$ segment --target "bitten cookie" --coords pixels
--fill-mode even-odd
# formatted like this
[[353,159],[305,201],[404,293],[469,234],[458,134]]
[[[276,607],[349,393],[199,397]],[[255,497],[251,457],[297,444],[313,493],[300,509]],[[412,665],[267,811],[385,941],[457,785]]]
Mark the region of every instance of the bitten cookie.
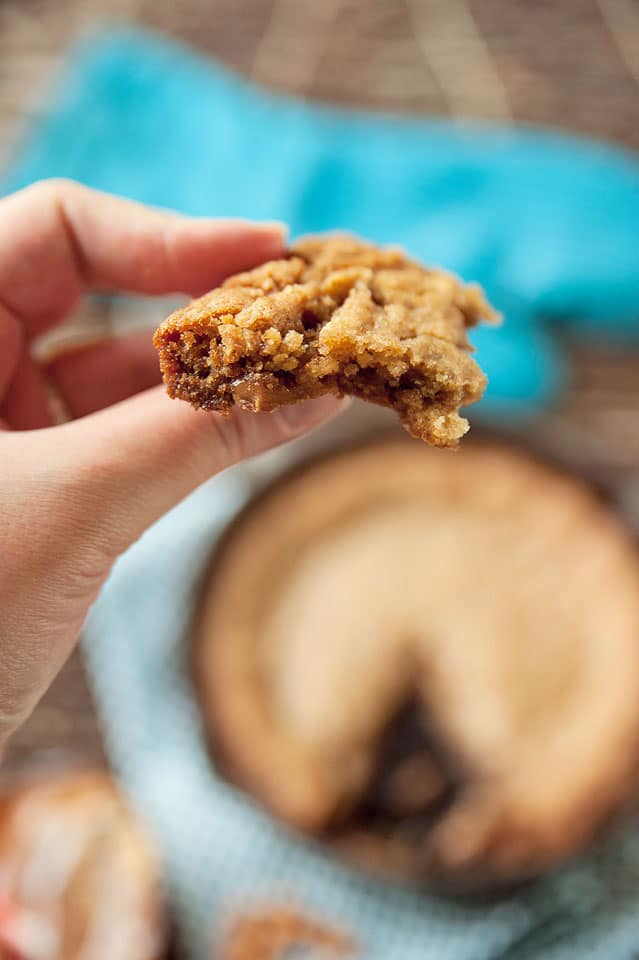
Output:
[[254,411],[269,411],[286,404],[328,393],[347,394],[395,409],[409,434],[438,446],[455,446],[469,428],[459,409],[482,398],[487,379],[469,354],[468,327],[497,318],[477,286],[466,286],[449,273],[422,267],[396,249],[383,249],[347,235],[303,238],[290,249],[290,256],[228,279],[222,286],[173,314],[159,328],[154,337],[168,393],[201,408],[228,412],[234,405]]

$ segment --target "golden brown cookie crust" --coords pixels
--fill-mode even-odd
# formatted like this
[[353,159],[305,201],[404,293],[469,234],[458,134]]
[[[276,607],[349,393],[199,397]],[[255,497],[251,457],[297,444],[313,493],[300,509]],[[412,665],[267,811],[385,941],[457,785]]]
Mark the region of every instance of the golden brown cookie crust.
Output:
[[[509,450],[469,445],[456,457],[439,456],[417,445],[395,443],[331,457],[278,484],[243,515],[220,548],[205,592],[195,638],[195,668],[201,703],[217,757],[227,775],[291,825],[327,838],[354,859],[401,878],[462,890],[507,885],[540,872],[582,848],[627,801],[638,754],[639,712],[635,679],[639,672],[639,564],[633,544],[613,516],[580,484]],[[376,779],[382,735],[406,702],[421,704],[430,737],[419,756],[395,769],[389,816],[371,818],[368,791]]]
[[451,274],[422,267],[394,248],[383,249],[349,236],[303,238],[292,246],[288,259],[278,260],[228,279],[222,286],[174,313],[157,329],[154,339],[168,393],[201,408],[228,412],[234,405],[254,411],[270,411],[284,404],[328,393],[348,394],[395,409],[408,432],[435,445],[454,447],[469,427],[458,409],[481,399],[487,381],[470,354],[467,328],[497,318],[477,286],[463,284]]

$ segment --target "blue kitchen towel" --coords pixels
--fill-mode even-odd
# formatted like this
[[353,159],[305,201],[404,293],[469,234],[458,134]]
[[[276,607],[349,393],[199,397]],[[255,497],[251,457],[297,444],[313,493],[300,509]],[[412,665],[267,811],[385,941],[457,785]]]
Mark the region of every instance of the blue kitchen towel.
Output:
[[[636,158],[608,147],[547,133],[369,116],[314,107],[260,91],[232,74],[164,41],[125,31],[91,41],[73,55],[53,107],[29,135],[1,187],[5,192],[45,176],[68,176],[107,190],[194,213],[285,219],[296,233],[342,226],[378,240],[403,243],[414,254],[480,281],[509,320],[502,331],[478,335],[479,359],[491,374],[491,410],[536,409],[560,384],[561,364],[547,329],[572,322],[608,336],[633,336],[639,326],[639,165]],[[159,838],[185,956],[210,960],[212,929],[253,904],[294,902],[312,915],[354,932],[366,960],[631,960],[639,951],[639,830],[630,827],[588,857],[532,887],[490,905],[463,905],[384,886],[347,869],[277,826],[216,776],[207,754],[189,680],[187,635],[202,568],[218,535],[252,491],[251,473],[238,469],[207,484],[153,527],[118,563],[86,626],[84,644],[112,761]]]
[[439,264],[481,283],[508,321],[501,331],[478,331],[474,338],[490,384],[484,409],[504,414],[534,409],[554,394],[562,379],[558,353],[545,331],[548,324],[578,321],[580,330],[639,338],[639,159],[609,146],[547,132],[365,114],[318,107],[260,90],[227,70],[166,41],[123,30],[89,40],[71,54],[50,112],[30,132],[0,186],[5,193],[42,177],[67,176],[106,190],[192,213],[284,219],[294,233],[339,228],[354,230],[377,241],[400,243],[427,262]]

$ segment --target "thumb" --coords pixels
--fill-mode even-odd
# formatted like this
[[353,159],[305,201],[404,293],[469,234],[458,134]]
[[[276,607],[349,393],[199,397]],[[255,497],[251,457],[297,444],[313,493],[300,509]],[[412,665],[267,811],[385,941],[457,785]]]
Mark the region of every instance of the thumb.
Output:
[[228,418],[216,413],[194,410],[184,403],[169,399],[163,389],[159,387],[47,433],[56,435],[57,460],[62,456],[68,463],[67,471],[75,477],[76,507],[92,520],[93,535],[103,537],[103,550],[115,557],[139,537],[146,528],[208,478],[239,461],[284,443],[316,427],[339,412],[345,403],[331,395],[284,407],[271,414],[256,414],[236,409]]
[[194,411],[186,404],[168,399],[160,386],[83,419],[50,429],[0,434],[0,474],[3,484],[0,519],[3,540],[0,555],[0,595],[3,599],[0,620],[0,745],[28,714],[70,652],[88,610],[115,560],[149,525],[209,477],[241,459],[287,441],[311,429],[339,411],[341,402],[329,396],[262,415],[237,411],[227,420],[217,414]]

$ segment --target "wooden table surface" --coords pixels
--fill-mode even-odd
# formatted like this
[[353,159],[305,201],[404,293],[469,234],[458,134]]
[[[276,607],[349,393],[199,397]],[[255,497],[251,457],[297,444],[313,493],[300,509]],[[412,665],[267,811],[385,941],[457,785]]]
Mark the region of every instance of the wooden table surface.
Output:
[[[639,149],[639,0],[564,0],[555,4],[522,0],[321,0],[167,0],[0,0],[0,163],[23,126],[41,111],[50,81],[72,39],[101,20],[125,19],[162,31],[189,44],[269,86],[308,98],[411,113],[482,117],[503,122],[540,123],[606,139]],[[639,353],[598,347],[573,349],[573,387],[560,408],[550,413],[537,432],[543,448],[564,456],[567,449],[575,465],[612,489],[632,524],[639,528]],[[105,762],[99,730],[79,655],[74,656],[11,747],[17,759],[41,748],[69,748],[99,763]]]

